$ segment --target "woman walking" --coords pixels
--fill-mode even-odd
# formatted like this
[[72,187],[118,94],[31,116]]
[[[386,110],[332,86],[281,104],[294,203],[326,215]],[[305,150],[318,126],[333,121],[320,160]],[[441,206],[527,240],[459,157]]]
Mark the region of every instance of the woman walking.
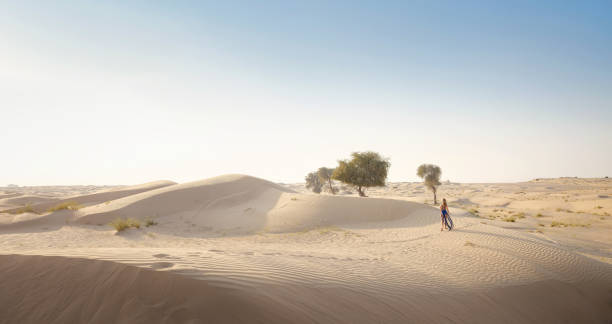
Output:
[[453,226],[453,223],[450,217],[450,214],[447,203],[445,198],[443,198],[443,202],[440,206],[441,216],[441,231],[443,231],[443,229],[448,228],[448,230],[452,230]]

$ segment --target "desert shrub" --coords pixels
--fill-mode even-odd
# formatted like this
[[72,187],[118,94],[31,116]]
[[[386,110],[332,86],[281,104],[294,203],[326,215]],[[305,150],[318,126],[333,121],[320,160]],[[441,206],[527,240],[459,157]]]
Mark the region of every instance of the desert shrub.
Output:
[[538,217],[542,217],[544,216],[540,213],[539,213],[535,216]]
[[68,202],[63,202],[59,204],[48,209],[49,212],[53,212],[61,210],[77,210],[81,208],[82,206],[75,202],[70,201]]
[[126,219],[118,218],[114,220],[109,224],[109,225],[116,229],[118,233],[119,232],[129,228],[135,228],[139,229],[140,227],[140,221],[130,218]]
[[417,171],[417,175],[424,180],[424,185],[428,188],[433,192],[434,198],[434,204],[437,204],[437,187],[441,184],[440,182],[441,170],[438,166],[430,164],[423,164],[418,167]]
[[339,164],[332,174],[332,178],[355,187],[360,197],[365,197],[365,188],[380,186],[384,186],[390,165],[388,159],[382,158],[378,153],[369,151],[367,152],[353,152],[351,160],[342,160],[338,161]]
[[134,219],[130,218],[128,218],[128,224],[129,226],[134,228],[139,229],[141,225],[139,220]]
[[508,217],[506,217],[502,219],[503,221],[508,222],[516,222],[516,218],[512,216]]
[[153,226],[158,224],[157,222],[151,219],[147,219],[145,222],[145,227]]
[[322,167],[318,169],[317,174],[319,178],[319,182],[322,184],[326,184],[327,185],[327,189],[330,193],[335,194],[336,190],[333,186],[333,181],[332,176],[335,169],[331,168]]
[[306,183],[306,188],[316,193],[320,193],[322,189],[322,185],[319,177],[317,172],[311,172],[305,177]]
[[553,227],[586,227],[590,226],[590,224],[572,223],[566,223],[555,221],[553,221],[550,226]]
[[519,214],[518,212],[515,216],[519,218],[520,219],[526,218],[525,217],[525,213],[521,212]]
[[16,214],[31,213],[38,214],[38,212],[33,209],[30,204],[26,204],[24,207],[8,212],[11,214]]

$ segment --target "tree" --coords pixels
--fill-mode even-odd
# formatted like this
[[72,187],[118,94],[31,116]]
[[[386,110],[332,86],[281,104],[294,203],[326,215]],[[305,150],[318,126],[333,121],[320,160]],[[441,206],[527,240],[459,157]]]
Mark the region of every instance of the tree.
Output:
[[331,168],[322,167],[318,169],[317,173],[321,184],[327,184],[329,190],[332,194],[336,194],[336,190],[333,186],[332,179],[333,181],[332,176],[335,169]]
[[377,152],[366,151],[368,152],[355,152],[351,154],[352,160],[342,160],[338,161],[339,165],[333,172],[332,178],[356,187],[358,192],[361,197],[365,197],[365,188],[376,186],[384,186],[387,176],[390,163],[387,159],[382,158]]
[[317,172],[313,172],[309,172],[305,178],[306,182],[306,188],[311,190],[316,193],[320,193],[322,188],[322,184],[319,177]]
[[437,204],[437,188],[440,184],[441,170],[438,166],[430,164],[423,164],[418,167],[417,171],[417,175],[424,180],[424,185],[428,188],[433,192],[434,196],[434,204]]

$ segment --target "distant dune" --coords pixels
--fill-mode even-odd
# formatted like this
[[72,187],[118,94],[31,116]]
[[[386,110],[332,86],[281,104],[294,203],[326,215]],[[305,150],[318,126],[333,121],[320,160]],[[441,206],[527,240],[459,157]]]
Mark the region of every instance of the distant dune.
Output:
[[[1,211],[5,216],[0,218],[0,232],[4,229],[26,229],[35,226],[44,227],[64,225],[70,214],[64,210],[48,214],[49,209],[62,203],[73,203],[80,206],[86,206],[101,203],[147,191],[175,184],[174,182],[168,181],[156,181],[143,184],[116,188],[91,194],[82,195],[57,198],[39,198],[27,197],[26,200],[37,202],[29,206],[35,213],[14,214],[24,207],[15,207]],[[10,198],[11,201],[22,197]]]

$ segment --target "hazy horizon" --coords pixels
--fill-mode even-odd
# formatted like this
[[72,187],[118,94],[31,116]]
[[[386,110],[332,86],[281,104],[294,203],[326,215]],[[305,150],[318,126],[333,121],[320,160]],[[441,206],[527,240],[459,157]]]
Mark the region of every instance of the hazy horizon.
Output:
[[129,2],[22,1],[2,3],[0,14],[0,96],[2,149],[5,154],[0,163],[0,185],[94,185],[134,184],[163,179],[187,182],[229,173],[242,173],[277,182],[302,182],[305,174],[322,166],[335,167],[337,160],[349,158],[350,152],[371,150],[391,159],[389,182],[419,181],[415,169],[424,162],[440,165],[443,179],[455,182],[514,182],[553,177],[610,177],[612,173],[612,2],[604,1],[539,3],[515,2],[504,4],[475,1],[459,2],[387,2],[382,6],[374,2],[242,3],[191,2],[171,3]]

